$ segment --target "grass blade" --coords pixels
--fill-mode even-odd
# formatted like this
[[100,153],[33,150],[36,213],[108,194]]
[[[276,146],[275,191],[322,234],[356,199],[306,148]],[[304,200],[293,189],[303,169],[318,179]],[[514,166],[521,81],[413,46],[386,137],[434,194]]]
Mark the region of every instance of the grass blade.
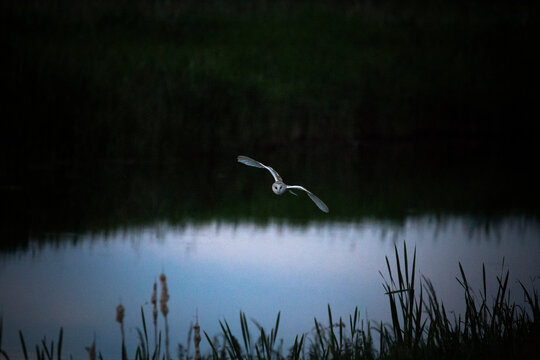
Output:
[[26,360],[28,360],[28,357],[26,345],[24,339],[24,335],[23,337],[22,331],[19,330],[19,336],[21,343],[21,345],[23,350],[24,358]]
[[211,347],[212,351],[212,356],[214,360],[216,360],[219,358],[217,349],[216,348],[214,344],[211,340],[208,335],[205,331],[203,331],[206,338]]
[[63,341],[63,328],[61,327],[60,329],[58,341],[57,350],[57,359],[60,360],[61,360],[62,343]]
[[240,313],[240,319],[242,334],[245,349],[247,358],[250,359],[252,358],[251,343],[251,338],[245,314],[241,312]]

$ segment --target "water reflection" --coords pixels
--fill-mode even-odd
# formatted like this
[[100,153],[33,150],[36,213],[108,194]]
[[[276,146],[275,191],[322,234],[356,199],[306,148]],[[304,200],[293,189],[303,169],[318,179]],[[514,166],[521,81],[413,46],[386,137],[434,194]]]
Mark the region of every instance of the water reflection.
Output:
[[28,249],[0,256],[0,311],[4,317],[4,344],[11,357],[20,350],[16,330],[22,329],[29,343],[36,343],[45,333],[49,338],[56,336],[59,325],[65,328],[65,351],[79,358],[85,356],[84,347],[90,344],[95,333],[98,348],[107,359],[119,355],[120,331],[114,319],[116,305],[121,301],[126,309],[126,333],[129,347],[133,349],[136,342],[136,327],[140,326],[140,305],[150,314],[149,302],[153,283],[162,271],[167,274],[171,294],[169,320],[172,343],[186,342],[187,332],[197,308],[202,329],[210,334],[218,333],[218,320],[227,318],[236,332],[238,312],[242,310],[265,326],[271,327],[278,311],[283,312],[279,335],[287,340],[301,332],[308,332],[313,326],[313,317],[326,318],[326,305],[330,303],[336,316],[349,314],[358,305],[363,315],[375,320],[388,320],[388,315],[379,270],[385,270],[385,255],[393,256],[393,244],[416,246],[419,272],[431,279],[448,309],[461,310],[462,294],[455,278],[458,274],[458,262],[462,262],[471,282],[479,287],[482,261],[486,264],[489,285],[494,288],[495,276],[500,273],[503,257],[513,286],[517,278],[526,281],[540,273],[537,255],[540,251],[540,225],[538,221],[521,217],[504,217],[484,228],[468,217],[450,216],[445,217],[409,216],[401,223],[372,220],[356,222],[313,222],[303,226],[275,219],[264,226],[253,222],[210,221],[204,222],[188,222],[178,225],[161,222],[146,226],[121,228],[114,231],[48,234],[55,241],[45,242],[31,238]]
[[[314,221],[348,222],[369,219],[392,222],[400,226],[410,216],[466,216],[472,221],[478,221],[474,229],[483,227],[487,230],[503,216],[522,216],[538,219],[539,194],[537,190],[540,178],[530,171],[530,160],[519,149],[511,153],[494,143],[459,143],[447,148],[431,144],[415,145],[362,146],[356,149],[315,149],[310,154],[292,149],[286,152],[247,151],[257,158],[279,166],[280,174],[295,183],[309,184],[310,190],[319,195],[333,211],[329,214],[319,213],[304,193],[298,199],[287,194],[277,197],[269,193],[270,184],[267,174],[246,170],[236,162],[236,153],[186,155],[184,159],[163,163],[131,163],[61,164],[49,167],[27,165],[9,187],[0,187],[2,202],[5,210],[0,233],[5,240],[0,244],[0,253],[24,248],[30,238],[48,241],[77,241],[79,234],[113,232],[120,228],[147,227],[161,221],[171,224],[204,223],[217,219],[233,223],[249,221],[265,225],[275,218],[296,225],[304,225]],[[58,233],[74,235],[57,237]]]

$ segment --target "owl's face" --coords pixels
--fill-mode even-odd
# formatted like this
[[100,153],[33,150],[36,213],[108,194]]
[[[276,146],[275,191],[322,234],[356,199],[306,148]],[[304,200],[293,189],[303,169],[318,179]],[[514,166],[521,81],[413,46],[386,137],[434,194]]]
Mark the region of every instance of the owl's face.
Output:
[[283,194],[286,190],[286,186],[282,183],[278,182],[276,182],[272,185],[272,189],[275,194],[279,195]]

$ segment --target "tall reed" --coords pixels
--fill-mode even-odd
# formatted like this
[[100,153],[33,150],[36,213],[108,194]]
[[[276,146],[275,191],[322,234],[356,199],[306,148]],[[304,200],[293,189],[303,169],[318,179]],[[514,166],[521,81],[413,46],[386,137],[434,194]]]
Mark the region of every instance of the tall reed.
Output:
[[168,290],[165,273],[164,275],[163,272],[160,276],[161,287],[162,291],[161,290],[160,307],[164,318],[165,334],[165,341],[166,359],[168,360],[170,359],[169,344],[169,331],[167,317],[168,311],[169,311],[167,303],[169,299],[169,295]]
[[154,342],[156,348],[157,346],[157,321],[158,317],[157,302],[157,282],[155,281],[153,285],[153,290],[151,298],[152,310],[154,329]]
[[127,353],[125,343],[124,321],[124,318],[125,310],[122,304],[119,304],[116,309],[116,321],[121,324],[120,325],[121,334],[122,342],[122,350],[121,348],[122,356],[122,360],[127,360]]
[[195,360],[200,360],[201,358],[200,348],[199,346],[201,339],[200,331],[200,327],[198,321],[198,310],[197,312],[195,325],[193,327],[194,333],[193,342],[194,340],[195,350]]
[[[35,344],[36,358],[39,360],[53,360],[55,356],[54,350],[57,349],[57,359],[60,360],[62,356],[63,333],[63,329],[61,326],[60,330],[57,343],[55,348],[54,341],[50,341],[50,346],[45,337],[42,339],[41,343]],[[19,337],[21,344],[21,346],[25,360],[29,359],[25,340],[23,334],[21,330],[19,330]],[[1,344],[1,325],[0,327],[0,346]],[[9,358],[4,351],[4,355],[8,360]]]

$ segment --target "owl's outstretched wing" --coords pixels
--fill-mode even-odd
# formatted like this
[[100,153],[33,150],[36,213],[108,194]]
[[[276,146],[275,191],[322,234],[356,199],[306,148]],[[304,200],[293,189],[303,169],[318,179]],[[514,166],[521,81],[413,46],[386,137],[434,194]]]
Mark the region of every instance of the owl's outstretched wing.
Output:
[[301,186],[297,185],[287,185],[287,190],[293,189],[297,189],[305,191],[311,199],[318,207],[321,210],[326,213],[330,212],[327,206],[327,205],[314,194],[308,190]]
[[274,169],[259,162],[249,157],[241,155],[237,157],[237,161],[246,165],[249,166],[267,169],[272,175],[274,177],[275,181],[283,182],[283,181],[279,174]]

